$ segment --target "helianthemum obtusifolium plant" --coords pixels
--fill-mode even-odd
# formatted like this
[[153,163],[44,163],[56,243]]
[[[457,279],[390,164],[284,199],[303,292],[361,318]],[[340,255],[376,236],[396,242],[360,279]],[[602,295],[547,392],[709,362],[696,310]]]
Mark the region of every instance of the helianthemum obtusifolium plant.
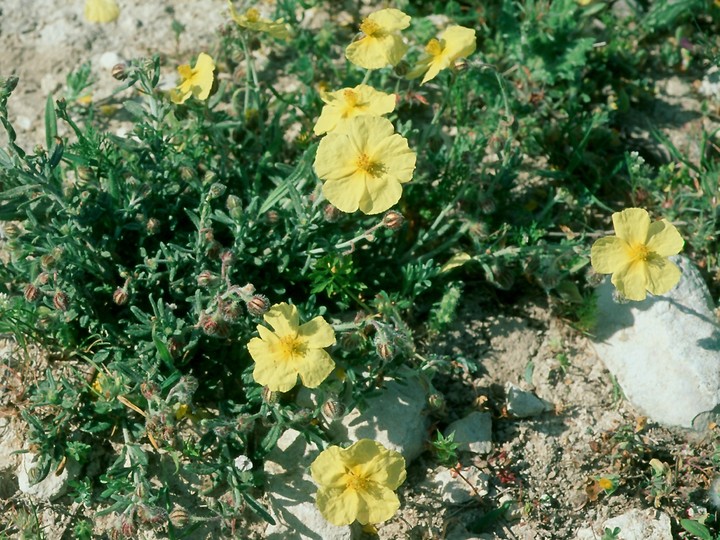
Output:
[[[249,4],[230,3],[227,22],[215,43],[198,43],[195,57],[137,59],[112,69],[125,92],[116,103],[133,122],[124,136],[102,130],[104,106],[87,99],[92,81],[87,65],[68,76],[67,89],[47,99],[44,143],[29,151],[18,146],[6,105],[18,80],[1,79],[0,116],[8,141],[0,155],[0,208],[6,257],[1,270],[0,329],[24,343],[40,343],[53,363],[14,403],[30,427],[28,446],[40,459],[34,482],[72,462],[98,464],[101,473],[79,479],[73,496],[115,515],[111,535],[131,538],[154,527],[190,537],[205,524],[216,523],[229,535],[247,507],[272,520],[261,502],[263,459],[290,426],[323,447],[313,468],[319,509],[331,522],[372,524],[393,517],[406,472],[403,458],[374,441],[329,441],[324,418],[356,406],[407,367],[429,376],[460,364],[424,354],[453,320],[464,290],[479,286],[503,301],[525,286],[543,291],[576,321],[592,319],[591,295],[579,278],[591,263],[632,299],[666,292],[678,277],[665,257],[683,246],[671,223],[650,224],[639,198],[659,204],[646,190],[663,183],[662,198],[677,194],[678,208],[662,213],[675,220],[689,207],[695,183],[711,185],[712,162],[679,171],[641,169],[617,140],[625,102],[642,99],[644,61],[627,25],[602,6],[563,0],[524,6],[508,1],[461,10],[458,4],[411,3],[358,14],[351,30],[332,22],[310,31],[292,2],[278,1],[274,13]],[[659,39],[683,14],[638,18],[640,40]],[[599,240],[592,252],[585,234],[607,227],[602,217],[626,200],[613,237]],[[179,464],[180,483],[154,481],[164,454]],[[200,505],[181,507],[182,481],[204,494]],[[110,20],[113,2],[87,2],[93,18]],[[317,406],[304,408],[295,399],[302,388],[311,389]],[[633,71],[620,84],[610,76],[616,64]],[[588,33],[601,25],[607,33],[600,48]],[[162,73],[177,76],[173,87],[159,87]],[[710,240],[702,240],[709,268],[714,268]],[[353,504],[339,508],[331,501],[336,495]]]

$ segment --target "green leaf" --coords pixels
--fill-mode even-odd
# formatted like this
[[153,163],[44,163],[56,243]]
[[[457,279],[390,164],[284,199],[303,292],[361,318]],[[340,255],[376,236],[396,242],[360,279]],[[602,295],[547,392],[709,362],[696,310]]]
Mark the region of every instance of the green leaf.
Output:
[[695,520],[689,519],[682,519],[680,522],[681,526],[689,533],[694,535],[702,540],[713,540],[712,535],[707,527]]
[[57,119],[54,102],[52,95],[48,95],[45,107],[45,130],[46,148],[50,149],[53,145],[55,137],[57,137]]
[[253,511],[260,515],[264,520],[273,525],[277,524],[268,512],[259,502],[246,492],[242,493],[243,498]]

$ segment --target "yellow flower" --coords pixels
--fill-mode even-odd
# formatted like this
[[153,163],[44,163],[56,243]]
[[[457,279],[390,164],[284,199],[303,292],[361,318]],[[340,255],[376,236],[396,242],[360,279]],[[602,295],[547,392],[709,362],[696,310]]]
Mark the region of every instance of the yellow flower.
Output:
[[239,26],[255,31],[264,32],[278,39],[287,40],[290,36],[290,32],[287,26],[282,19],[275,21],[262,18],[257,9],[251,8],[241,15],[237,13],[233,5],[232,0],[228,0],[231,17]]
[[406,76],[410,79],[415,78],[425,73],[421,85],[434,78],[440,71],[453,65],[458,59],[467,57],[475,51],[476,47],[475,30],[460,26],[450,26],[440,35],[440,39],[431,39],[425,47],[425,52],[420,58],[416,66]]
[[678,283],[681,273],[678,267],[666,258],[677,253],[683,248],[684,242],[676,228],[666,220],[657,221],[651,224],[647,211],[639,208],[630,208],[612,215],[616,236],[605,237],[596,241],[591,249],[591,264],[596,272],[604,274],[612,273],[611,281],[625,298],[638,301],[646,299],[646,290],[655,295],[665,294]]
[[85,18],[88,21],[94,23],[108,23],[116,20],[119,16],[120,10],[116,0],[86,0],[84,12]]
[[334,362],[324,348],[333,345],[335,341],[334,329],[319,315],[304,325],[299,325],[299,316],[296,306],[281,303],[273,306],[264,316],[264,320],[272,327],[274,332],[262,325],[258,325],[259,338],[252,338],[247,346],[250,353],[255,362],[253,374],[255,381],[272,391],[285,392],[296,386],[298,374],[304,386],[311,388],[319,386],[334,369]]
[[173,89],[170,94],[170,98],[174,103],[181,104],[185,102],[190,96],[194,96],[197,100],[204,100],[208,98],[214,81],[214,73],[215,65],[212,57],[205,53],[200,53],[195,66],[191,68],[188,64],[181,65],[177,68],[182,81],[177,88]]
[[376,441],[366,439],[362,439],[346,449],[331,445],[320,454],[311,465],[311,475],[319,487],[316,497],[316,503],[322,515],[331,523],[338,526],[350,524],[356,520],[361,524],[378,523],[386,520],[393,516],[401,505],[394,491],[406,480],[405,460],[399,453],[388,449]]
[[360,30],[364,35],[349,45],[346,50],[346,57],[350,62],[366,69],[380,69],[388,65],[395,66],[402,58],[407,50],[407,48],[398,32],[409,26],[411,18],[398,9],[388,8],[371,13],[360,25]]
[[397,100],[394,94],[388,94],[376,90],[370,86],[361,84],[353,88],[345,88],[334,92],[322,94],[322,99],[326,103],[314,127],[315,134],[319,135],[333,130],[348,119],[363,115],[379,116],[393,112]]
[[324,181],[323,193],[327,200],[343,212],[351,213],[358,209],[367,214],[376,214],[385,211],[398,202],[402,194],[402,184],[411,181],[417,156],[409,147],[406,139],[395,132],[391,122],[383,117],[360,116],[346,121],[341,128],[327,134],[319,144],[314,165],[317,175]]

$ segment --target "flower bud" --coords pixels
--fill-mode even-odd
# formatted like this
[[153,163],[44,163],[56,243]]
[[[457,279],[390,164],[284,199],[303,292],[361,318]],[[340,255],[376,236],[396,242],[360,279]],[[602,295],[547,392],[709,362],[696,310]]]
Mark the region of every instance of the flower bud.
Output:
[[220,315],[224,320],[232,323],[236,321],[239,317],[241,308],[239,302],[227,302],[222,304],[219,308]]
[[53,297],[53,304],[56,309],[60,311],[66,311],[68,307],[68,296],[64,292],[60,291],[56,291]]
[[210,200],[218,198],[224,194],[227,189],[225,185],[221,183],[216,182],[211,185],[209,189],[207,198]]
[[155,525],[167,521],[168,517],[167,512],[163,509],[157,506],[143,504],[139,504],[137,510],[137,517],[143,523]]
[[400,213],[396,211],[392,210],[386,213],[383,217],[382,222],[383,226],[391,230],[397,230],[401,228],[405,220],[404,216]]
[[77,183],[79,187],[84,187],[91,181],[96,177],[91,167],[83,166],[77,166],[77,177],[78,181]]
[[40,263],[41,267],[45,270],[50,270],[56,266],[57,260],[54,256],[50,254],[45,254],[40,259]]
[[118,63],[113,66],[111,72],[113,78],[119,81],[123,81],[127,78],[128,74],[127,69],[128,71],[128,66],[124,63]]
[[324,415],[328,418],[332,420],[342,417],[345,413],[346,409],[345,405],[337,400],[333,399],[329,399],[322,405],[322,411]]
[[126,304],[128,300],[129,295],[126,289],[122,287],[118,287],[114,292],[112,297],[115,304],[121,306]]
[[48,283],[50,277],[48,273],[44,272],[41,272],[36,279],[36,283],[41,284],[39,285],[44,285]]
[[36,286],[32,284],[27,284],[24,290],[24,297],[26,301],[31,303],[36,302],[40,298],[41,294],[40,290]]
[[281,394],[277,392],[270,390],[266,385],[262,390],[262,397],[264,402],[268,404],[274,404],[278,402]]
[[338,208],[331,204],[327,204],[323,210],[323,216],[326,222],[331,223],[337,222],[340,218],[342,216],[342,212]]
[[203,270],[197,277],[197,282],[199,286],[204,287],[214,287],[218,285],[220,281],[220,277],[207,270]]
[[172,525],[177,528],[181,528],[185,526],[188,522],[188,514],[186,510],[178,506],[175,506],[169,515],[169,520]]
[[160,389],[158,385],[153,382],[150,381],[141,383],[140,388],[141,394],[149,401],[153,400],[157,396],[159,395]]
[[172,358],[177,358],[180,354],[184,348],[185,344],[182,340],[176,337],[169,337],[167,344],[168,350]]
[[393,69],[394,73],[399,77],[405,77],[410,69],[408,62],[404,60],[402,60],[396,64]]
[[15,223],[10,222],[3,224],[3,231],[6,237],[10,239],[16,239],[22,234],[22,230]]
[[159,220],[153,217],[148,219],[146,226],[146,230],[148,234],[152,235],[157,234],[160,230],[161,224]]
[[249,313],[254,316],[259,317],[265,314],[269,309],[269,301],[267,297],[260,294],[255,294],[250,300],[246,302],[246,306]]
[[239,219],[243,214],[242,201],[238,196],[230,194],[232,195],[228,195],[226,202],[226,208],[228,209],[230,216],[234,219]]
[[429,407],[436,412],[441,412],[445,410],[446,406],[446,401],[444,395],[436,392],[429,395],[427,399]]

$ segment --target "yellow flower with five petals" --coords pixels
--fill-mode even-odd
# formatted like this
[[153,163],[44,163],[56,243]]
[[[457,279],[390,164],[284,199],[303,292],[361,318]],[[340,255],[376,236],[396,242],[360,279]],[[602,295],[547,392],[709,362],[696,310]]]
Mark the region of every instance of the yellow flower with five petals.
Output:
[[666,258],[681,252],[684,242],[676,228],[665,219],[651,223],[647,210],[639,208],[630,208],[611,215],[616,235],[598,239],[591,248],[591,264],[595,271],[602,274],[612,274],[611,280],[619,292],[627,299],[640,301],[645,299],[648,291],[655,295],[661,295],[669,291],[678,283],[681,273],[680,269]]
[[305,387],[314,388],[320,385],[334,369],[335,363],[324,348],[333,345],[335,341],[334,329],[320,316],[300,326],[298,310],[293,304],[281,303],[273,306],[263,317],[273,330],[258,324],[259,338],[252,338],[247,347],[255,363],[253,377],[256,382],[275,392],[285,392],[295,387],[298,375]]
[[362,439],[345,449],[335,446],[331,446],[321,452],[311,465],[311,475],[319,487],[316,497],[316,504],[322,515],[331,523],[338,526],[351,524],[356,520],[363,525],[383,522],[393,516],[401,505],[394,491],[406,480],[405,461],[401,454],[386,448],[378,442],[368,439]]
[[409,80],[425,74],[420,84],[425,83],[437,76],[440,71],[452,66],[458,59],[467,57],[476,50],[476,30],[460,26],[450,26],[436,39],[431,39],[426,46],[424,54],[420,57],[416,66],[406,75]]
[[119,17],[120,10],[116,0],[86,0],[84,11],[84,15],[86,20],[93,23],[107,23],[115,21]]
[[200,53],[196,62],[195,66],[191,68],[188,64],[181,65],[177,69],[182,80],[178,87],[174,89],[170,92],[170,97],[173,102],[177,104],[183,104],[188,98],[192,96],[201,101],[207,99],[213,86],[215,64],[211,56],[205,53]]
[[244,14],[239,14],[235,9],[232,0],[228,0],[229,7],[231,18],[240,26],[255,31],[267,33],[273,37],[283,40],[289,39],[290,35],[290,31],[286,23],[281,19],[274,21],[263,18],[257,9],[253,8],[248,9]]
[[350,213],[359,209],[366,214],[376,214],[385,211],[398,202],[402,194],[402,184],[412,180],[417,155],[409,148],[407,140],[395,132],[392,123],[384,117],[359,116],[349,120],[321,140],[317,150],[314,168],[317,175],[324,181],[323,192],[326,199],[341,211]]
[[323,93],[321,97],[326,104],[323,109],[314,127],[314,132],[317,136],[331,131],[351,118],[364,115],[379,116],[392,112],[396,104],[396,96],[379,91],[370,86],[362,84],[352,88],[346,88],[333,92]]
[[346,48],[346,58],[354,64],[366,69],[380,69],[389,65],[394,66],[398,64],[407,51],[407,46],[403,41],[399,32],[409,26],[411,18],[400,10],[391,8],[387,8],[372,13],[360,24],[360,30],[363,35]]

